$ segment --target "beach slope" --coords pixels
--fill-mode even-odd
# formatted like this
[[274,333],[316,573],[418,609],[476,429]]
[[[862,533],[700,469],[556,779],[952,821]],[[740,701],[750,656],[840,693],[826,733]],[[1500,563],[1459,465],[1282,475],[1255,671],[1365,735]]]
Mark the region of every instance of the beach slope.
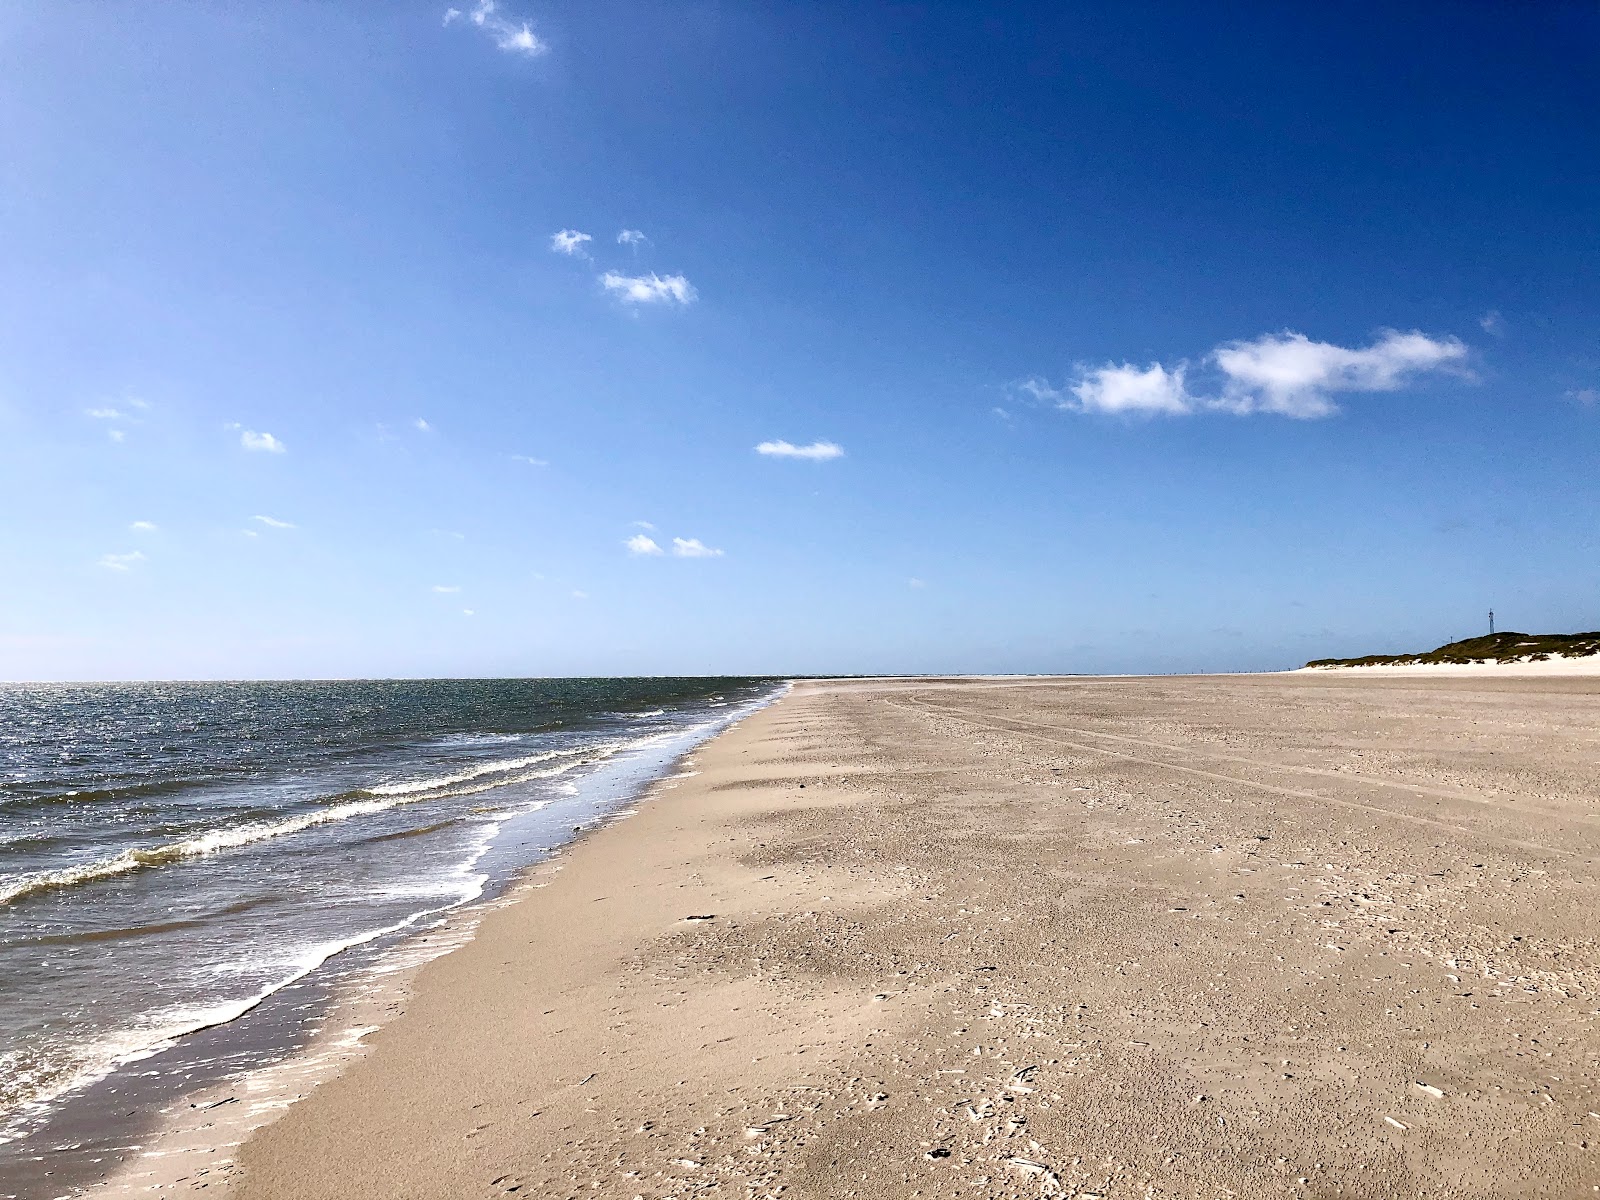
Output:
[[514,903],[487,915],[471,943],[423,969],[401,1014],[372,1036],[368,1053],[246,1143],[229,1187],[239,1198],[454,1197],[1437,1196],[1592,1197],[1600,1180],[1597,1074],[1600,679],[1379,679],[1305,675],[1176,679],[807,683],[695,754],[696,774],[642,803],[636,815],[584,837]]

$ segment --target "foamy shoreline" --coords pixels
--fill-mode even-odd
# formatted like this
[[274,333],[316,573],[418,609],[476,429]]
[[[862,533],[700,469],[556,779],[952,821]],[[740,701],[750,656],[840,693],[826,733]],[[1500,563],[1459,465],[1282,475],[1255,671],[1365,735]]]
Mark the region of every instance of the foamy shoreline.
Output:
[[[572,845],[597,826],[587,813],[573,834],[495,888],[404,923],[421,925],[415,932],[382,931],[359,940],[356,946],[389,935],[390,942],[372,965],[350,969],[332,954],[309,974],[326,969],[347,972],[335,978],[330,995],[310,1021],[316,1032],[302,1046],[275,1060],[194,1090],[161,1109],[140,1141],[120,1155],[122,1162],[99,1180],[76,1187],[72,1195],[129,1197],[180,1186],[218,1186],[232,1169],[232,1153],[255,1130],[267,1124],[366,1052],[365,1039],[403,1009],[418,971],[470,942],[481,921],[492,911],[514,904],[545,884]],[[599,806],[599,826],[630,816],[637,804],[681,777],[676,765],[706,741],[781,697],[788,685],[779,685],[762,697],[727,708],[727,714],[671,734],[646,738],[635,751],[644,753],[652,743],[664,743],[666,756],[644,774],[628,770],[628,755],[607,764],[625,781],[619,794],[615,783],[601,785],[591,803]],[[277,991],[255,1003],[275,1001]],[[171,1046],[182,1048],[181,1036]]]

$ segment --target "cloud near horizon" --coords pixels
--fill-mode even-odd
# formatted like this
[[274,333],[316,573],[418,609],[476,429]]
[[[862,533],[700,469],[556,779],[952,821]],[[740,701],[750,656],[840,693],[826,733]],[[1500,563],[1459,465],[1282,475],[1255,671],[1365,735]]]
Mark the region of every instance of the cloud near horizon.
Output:
[[824,461],[840,458],[846,455],[843,447],[836,443],[825,441],[816,441],[808,445],[796,445],[784,440],[762,442],[755,447],[755,452],[764,456]]
[[446,27],[463,18],[484,31],[493,38],[497,47],[504,51],[523,54],[533,57],[548,52],[549,45],[535,35],[527,21],[509,20],[499,14],[499,7],[496,0],[479,0],[470,13],[464,14],[461,9],[450,7],[444,12],[443,23]]
[[659,276],[654,273],[638,276],[626,276],[609,270],[600,279],[607,292],[616,293],[623,302],[630,304],[673,303],[687,305],[697,300],[697,292],[683,275]]
[[1221,375],[1219,394],[1208,397],[1195,394],[1188,385],[1189,363],[1182,361],[1169,367],[1157,362],[1142,368],[1130,363],[1109,362],[1098,368],[1080,370],[1077,380],[1066,389],[1056,389],[1043,379],[1029,379],[1016,386],[1034,398],[1073,412],[1181,416],[1203,411],[1218,411],[1241,415],[1268,413],[1299,419],[1325,418],[1340,412],[1333,395],[1343,392],[1386,392],[1398,390],[1422,373],[1453,369],[1461,374],[1468,347],[1456,337],[1433,338],[1421,333],[1386,330],[1366,348],[1349,348],[1313,340],[1292,330],[1218,345],[1203,361]]

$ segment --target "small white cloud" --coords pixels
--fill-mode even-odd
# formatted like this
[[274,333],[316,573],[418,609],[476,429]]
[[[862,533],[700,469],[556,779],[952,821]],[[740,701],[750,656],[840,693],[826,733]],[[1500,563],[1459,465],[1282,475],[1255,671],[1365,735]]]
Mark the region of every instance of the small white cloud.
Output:
[[514,461],[535,467],[545,467],[549,465],[549,461],[521,454],[512,454],[508,456]]
[[108,437],[114,442],[121,442],[125,441],[126,435],[124,431],[119,429],[108,430]]
[[[509,20],[499,14],[497,0],[480,0],[466,18],[474,25],[483,30],[494,39],[496,46],[501,50],[535,56],[545,53],[549,46],[534,34],[528,22]],[[462,10],[452,7],[445,11],[442,24],[447,27],[463,17]]]
[[100,420],[120,420],[126,416],[118,409],[111,407],[100,407],[86,410],[86,415],[92,418]]
[[696,538],[688,539],[673,537],[673,554],[678,557],[695,558],[719,557],[724,555],[724,550],[708,547]]
[[818,441],[803,446],[780,440],[763,442],[754,447],[757,453],[766,456],[802,459],[817,461],[825,461],[844,457],[845,451],[841,446],[832,442]]
[[276,529],[293,529],[297,527],[293,523],[287,522],[267,515],[254,515],[252,519],[265,526]]
[[145,560],[145,555],[137,550],[129,553],[119,554],[109,553],[101,557],[98,564],[107,569],[118,571],[128,571],[136,564]]
[[1216,406],[1238,413],[1266,412],[1304,419],[1328,416],[1339,411],[1330,394],[1340,392],[1376,392],[1397,390],[1413,375],[1447,366],[1465,358],[1468,348],[1457,338],[1434,339],[1416,331],[1405,333],[1389,330],[1368,348],[1352,349],[1312,340],[1293,331],[1220,346],[1211,357],[1227,378],[1223,396]]
[[[1185,388],[1185,365],[1181,364],[1169,371],[1157,362],[1142,370],[1131,364],[1107,364],[1103,367],[1087,372],[1069,389],[1076,402],[1058,399],[1057,404],[1080,411],[1119,414],[1161,414],[1180,415],[1192,411],[1192,400]],[[1043,399],[1048,387],[1041,387],[1032,394]]]
[[675,275],[663,277],[652,273],[640,276],[627,276],[614,272],[606,272],[600,280],[607,291],[618,294],[623,302],[633,304],[666,303],[689,304],[697,299],[697,292],[683,275]]
[[280,454],[286,451],[285,445],[270,433],[244,429],[241,434],[240,441],[245,450]]
[[1480,327],[1486,332],[1496,337],[1504,336],[1506,327],[1505,321],[1501,313],[1497,310],[1489,310],[1479,321]]
[[618,244],[627,245],[635,248],[649,242],[648,238],[642,231],[634,229],[623,229],[617,235],[616,240]]
[[1587,407],[1594,407],[1600,404],[1600,389],[1590,388],[1569,390],[1565,394],[1566,398]]
[[653,531],[657,528],[653,523],[643,520],[637,520],[630,523],[632,526],[648,530]]
[[413,421],[414,428],[423,433],[429,433],[433,432],[433,428],[426,419],[419,417]]
[[463,616],[470,617],[475,616],[475,610],[466,608],[461,610]]
[[926,587],[925,581],[919,578],[913,577],[908,580],[908,586],[913,589],[922,589]]
[[584,600],[589,598],[589,594],[585,591],[575,589],[571,593],[572,597],[579,600]]
[[570,229],[564,229],[550,236],[550,243],[552,251],[570,256],[586,256],[584,244],[593,241],[591,235]]
[[431,590],[435,593],[442,594],[456,594],[461,592],[461,587],[456,585],[434,585]]
[[660,545],[647,535],[641,533],[627,538],[624,543],[630,554],[644,556],[656,556],[665,553]]
[[129,528],[132,531],[142,533],[151,533],[157,531],[158,526],[152,522],[141,520],[130,523]]
[[246,529],[240,531],[242,536],[253,539],[259,538],[259,532],[252,530]]

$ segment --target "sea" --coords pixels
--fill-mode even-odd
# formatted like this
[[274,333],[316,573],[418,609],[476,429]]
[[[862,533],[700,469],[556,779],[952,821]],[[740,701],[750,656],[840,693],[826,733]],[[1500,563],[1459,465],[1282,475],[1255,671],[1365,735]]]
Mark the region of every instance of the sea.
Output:
[[[694,746],[782,692],[782,681],[750,678],[551,679],[57,684],[0,685],[0,1196],[58,1195],[95,1172],[111,1149],[137,1144],[138,1128],[181,1078],[186,1086],[288,1054],[308,1027],[303,1011],[288,1019],[281,1010],[325,1002],[340,973],[376,969],[385,951],[442,924],[456,909],[492,898],[522,871],[630,802]],[[255,1020],[246,1055],[230,1032]]]

